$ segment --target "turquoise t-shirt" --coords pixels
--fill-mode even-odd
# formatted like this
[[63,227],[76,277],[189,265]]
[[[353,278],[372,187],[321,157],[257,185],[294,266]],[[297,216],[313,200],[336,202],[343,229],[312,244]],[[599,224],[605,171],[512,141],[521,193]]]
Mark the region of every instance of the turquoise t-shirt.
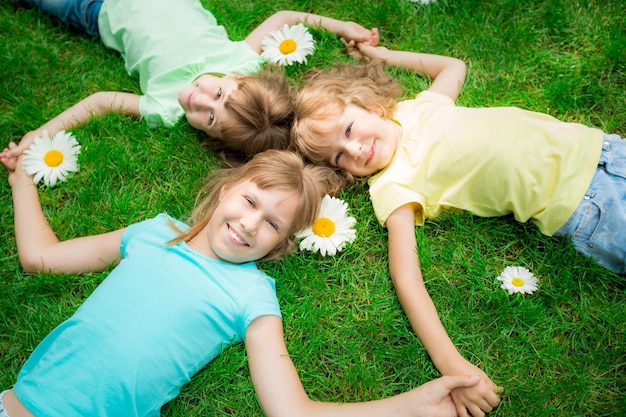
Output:
[[[262,315],[280,315],[274,280],[259,270],[255,263],[235,265],[210,258],[192,250],[183,242],[168,247],[165,243],[176,235],[168,223],[169,216],[162,215],[130,226],[123,235],[121,247],[122,261],[77,310],[75,314],[50,333],[37,347],[20,372],[14,390],[21,402],[37,416],[63,417],[108,416],[159,416],[162,405],[176,396],[185,383],[229,344],[243,341],[248,323]],[[187,227],[176,220],[176,225],[183,230]]]
[[138,77],[143,95],[140,99],[140,112],[151,127],[162,125],[172,126],[185,114],[177,99],[179,91],[200,75],[209,72],[228,74],[248,74],[257,72],[264,60],[243,41],[230,41],[224,27],[219,25],[213,15],[197,0],[105,0],[102,5],[98,20],[100,37],[105,45],[119,52],[125,60],[127,70],[130,75]]

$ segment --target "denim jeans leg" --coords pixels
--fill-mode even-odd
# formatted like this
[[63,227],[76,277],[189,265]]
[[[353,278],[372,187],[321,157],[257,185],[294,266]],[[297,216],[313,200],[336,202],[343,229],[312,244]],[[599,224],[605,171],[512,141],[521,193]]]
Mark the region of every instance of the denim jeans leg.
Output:
[[9,417],[9,416],[4,406],[3,398],[7,391],[9,390],[5,390],[0,393],[0,417]]
[[580,252],[597,260],[599,264],[619,274],[626,274],[626,143],[618,135],[606,135],[602,153],[597,170],[587,192],[575,212],[565,225],[561,227],[554,236],[566,236],[570,237],[576,249]]
[[24,0],[25,3],[34,6],[47,13],[56,17],[65,23],[81,31],[94,36],[99,36],[98,29],[98,17],[103,0]]

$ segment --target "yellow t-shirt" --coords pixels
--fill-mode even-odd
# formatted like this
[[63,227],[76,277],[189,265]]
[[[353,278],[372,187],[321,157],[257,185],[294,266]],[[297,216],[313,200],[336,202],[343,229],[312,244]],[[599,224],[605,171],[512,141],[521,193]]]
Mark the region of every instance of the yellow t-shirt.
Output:
[[420,206],[415,215],[416,225],[423,225],[425,219],[435,217],[443,211],[451,209],[462,209],[484,217],[500,216],[511,214],[521,223],[533,219],[543,234],[551,236],[566,222],[576,209],[589,185],[597,167],[602,147],[603,131],[579,124],[562,122],[548,115],[509,107],[483,108],[468,108],[458,106],[447,96],[425,90],[414,99],[401,102],[394,117],[403,127],[403,138],[390,165],[369,179],[371,199],[378,219],[383,226],[393,211],[406,204],[416,203]]

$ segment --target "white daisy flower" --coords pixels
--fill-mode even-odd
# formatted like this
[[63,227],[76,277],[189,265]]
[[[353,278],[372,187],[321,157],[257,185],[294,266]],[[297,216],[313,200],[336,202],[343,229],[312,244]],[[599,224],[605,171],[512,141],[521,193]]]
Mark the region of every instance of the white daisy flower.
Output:
[[30,175],[34,175],[33,181],[37,183],[43,178],[45,184],[49,186],[54,186],[57,181],[65,181],[69,173],[78,171],[78,155],[80,151],[80,146],[72,134],[62,130],[57,132],[51,138],[45,130],[41,137],[36,137],[33,144],[25,151],[22,165],[25,172]]
[[315,50],[313,37],[302,23],[291,26],[285,24],[282,29],[271,31],[262,41],[262,57],[281,66],[290,65],[295,62],[302,63],[306,63],[306,56],[312,54]]
[[345,247],[346,244],[352,242],[356,237],[356,232],[352,227],[356,223],[355,219],[347,215],[347,204],[340,199],[326,195],[322,201],[319,215],[312,227],[296,234],[296,238],[304,238],[300,243],[300,249],[319,251],[325,257],[327,253],[330,255],[334,255]]
[[523,267],[519,267],[507,266],[498,278],[496,279],[502,282],[501,288],[508,290],[509,294],[517,293],[532,294],[537,288],[537,279],[529,270]]

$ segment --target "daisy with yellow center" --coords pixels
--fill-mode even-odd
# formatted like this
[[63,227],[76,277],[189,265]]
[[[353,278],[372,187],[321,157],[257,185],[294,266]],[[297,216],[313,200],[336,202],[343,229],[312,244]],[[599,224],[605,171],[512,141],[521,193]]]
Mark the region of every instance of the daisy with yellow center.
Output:
[[304,239],[300,243],[300,249],[318,251],[324,256],[327,254],[334,255],[345,247],[346,244],[352,242],[356,237],[356,232],[352,228],[356,222],[355,219],[347,215],[347,204],[340,199],[326,195],[322,201],[319,215],[312,227],[296,234],[296,238],[300,238]]
[[263,51],[261,55],[266,59],[271,62],[277,63],[282,66],[289,65],[295,62],[302,63],[306,63],[306,56],[312,54],[315,50],[313,37],[302,23],[291,26],[285,24],[283,28],[270,32],[262,41],[262,47]]
[[64,131],[56,132],[51,138],[45,130],[41,137],[36,137],[33,144],[25,151],[22,165],[25,172],[30,175],[34,175],[33,181],[37,183],[42,179],[47,186],[54,186],[57,181],[65,181],[69,173],[78,171],[78,155],[80,151],[80,146],[73,135]]
[[518,293],[532,294],[537,288],[537,279],[529,270],[523,267],[515,267],[509,266],[504,269],[501,275],[496,278],[502,282],[501,288],[508,290],[509,294]]

